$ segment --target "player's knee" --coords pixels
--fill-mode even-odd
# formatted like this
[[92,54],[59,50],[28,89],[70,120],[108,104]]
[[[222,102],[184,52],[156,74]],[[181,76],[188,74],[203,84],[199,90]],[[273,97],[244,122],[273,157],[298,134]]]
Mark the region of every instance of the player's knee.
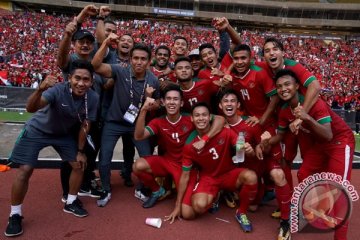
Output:
[[195,212],[199,214],[201,214],[205,212],[206,212],[207,209],[209,205],[206,199],[204,198],[197,198],[192,201],[192,205]]
[[133,164],[132,168],[134,173],[136,173],[146,170],[147,166],[147,164],[144,158],[140,158],[136,160]]
[[244,176],[245,182],[244,183],[249,185],[253,185],[257,183],[257,176],[255,172],[251,170],[246,170],[245,174],[244,172]]
[[286,181],[285,179],[285,175],[282,169],[272,169],[270,173],[272,178],[276,185],[281,185]]
[[33,169],[32,167],[23,165],[24,166],[19,167],[17,175],[17,180],[23,182],[24,182],[28,181],[31,175],[32,175]]

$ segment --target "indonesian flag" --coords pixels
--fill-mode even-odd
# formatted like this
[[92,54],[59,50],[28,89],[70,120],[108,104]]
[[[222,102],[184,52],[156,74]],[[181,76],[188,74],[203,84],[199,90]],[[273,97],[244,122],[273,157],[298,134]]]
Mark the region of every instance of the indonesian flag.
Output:
[[0,71],[0,85],[11,86],[11,84],[8,80],[8,71],[2,70],[4,71]]

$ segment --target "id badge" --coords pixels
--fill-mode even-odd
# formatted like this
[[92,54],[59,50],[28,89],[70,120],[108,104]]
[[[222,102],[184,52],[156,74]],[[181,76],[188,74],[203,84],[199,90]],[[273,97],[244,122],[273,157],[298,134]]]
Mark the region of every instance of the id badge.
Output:
[[135,105],[131,104],[130,105],[128,109],[124,115],[124,120],[125,120],[130,123],[133,124],[134,124],[136,118],[137,118],[139,111],[139,107],[138,109]]

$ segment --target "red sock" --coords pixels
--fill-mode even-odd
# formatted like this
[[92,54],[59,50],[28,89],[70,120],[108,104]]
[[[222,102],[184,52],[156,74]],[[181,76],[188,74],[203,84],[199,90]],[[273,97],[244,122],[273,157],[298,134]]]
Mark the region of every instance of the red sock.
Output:
[[261,179],[260,181],[258,178],[258,189],[255,199],[252,201],[251,201],[250,205],[259,205],[261,202],[264,196],[265,190],[265,186]]
[[289,184],[285,184],[287,185],[281,186],[283,187],[275,186],[276,196],[280,207],[281,215],[281,219],[288,220],[290,216],[290,207],[291,193],[290,189]]
[[245,214],[251,202],[255,199],[257,191],[258,185],[259,184],[254,184],[252,185],[243,185],[239,194],[240,204],[239,208],[238,209],[238,213]]
[[161,188],[155,180],[154,176],[152,174],[144,172],[140,172],[136,173],[134,171],[134,173],[139,179],[141,181],[145,184],[144,185],[150,188],[152,192],[155,192],[159,190]]
[[283,168],[283,172],[284,170],[285,177],[289,185],[291,192],[293,192],[293,183],[291,170],[291,166],[287,165],[290,163],[286,163],[284,167]]

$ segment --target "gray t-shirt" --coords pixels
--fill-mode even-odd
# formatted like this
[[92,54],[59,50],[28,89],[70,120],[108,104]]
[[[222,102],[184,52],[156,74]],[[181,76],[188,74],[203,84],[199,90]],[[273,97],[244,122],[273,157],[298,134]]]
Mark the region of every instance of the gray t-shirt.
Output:
[[[155,75],[148,70],[146,70],[145,79],[143,80],[138,80],[135,78],[130,65],[125,68],[120,66],[116,64],[111,64],[112,73],[115,83],[114,88],[113,99],[107,114],[107,121],[111,121],[120,122],[127,126],[133,126],[133,124],[128,123],[123,117],[129,107],[131,103],[130,88],[131,90],[131,81],[133,87],[133,100],[132,98],[133,105],[138,106],[140,102],[141,95],[144,95],[146,84],[156,89],[152,96],[155,100],[160,98],[159,84],[157,79]],[[142,100],[141,98],[142,104],[145,100],[145,96],[143,96]],[[132,81],[130,78],[132,75]]]
[[42,133],[60,136],[71,134],[75,127],[80,125],[82,121],[86,118],[85,104],[87,106],[88,112],[88,121],[95,121],[98,107],[99,97],[93,90],[89,89],[87,93],[87,105],[84,96],[80,97],[74,97],[70,91],[70,86],[68,82],[64,83],[59,83],[43,92],[42,96],[48,101],[48,105],[36,112],[31,119],[27,121],[26,126],[27,129],[31,128],[32,129]]

